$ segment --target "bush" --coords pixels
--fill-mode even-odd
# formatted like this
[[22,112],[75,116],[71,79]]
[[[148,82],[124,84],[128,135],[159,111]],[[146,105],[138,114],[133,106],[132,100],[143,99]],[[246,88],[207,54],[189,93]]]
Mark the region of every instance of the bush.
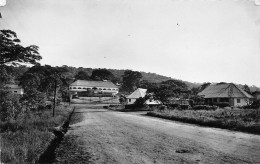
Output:
[[191,109],[196,110],[215,110],[219,107],[217,106],[202,105],[196,105]]
[[179,104],[168,104],[169,107],[174,108],[178,108],[179,106]]
[[139,107],[144,107],[144,106],[146,99],[142,97],[141,97],[137,99],[134,103],[135,106],[141,108]]
[[213,105],[215,105],[221,108],[228,107],[230,107],[230,104],[227,102],[220,102],[218,103],[213,103]]
[[241,108],[245,109],[256,109],[260,108],[260,100],[255,100],[257,99],[253,100],[253,101],[250,105],[246,105]]
[[179,104],[179,108],[182,110],[188,110],[190,107],[190,105],[181,104],[180,106]]

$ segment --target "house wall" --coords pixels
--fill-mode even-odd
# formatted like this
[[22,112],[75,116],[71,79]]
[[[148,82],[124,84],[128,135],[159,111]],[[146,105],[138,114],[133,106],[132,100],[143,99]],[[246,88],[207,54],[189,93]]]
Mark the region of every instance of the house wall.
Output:
[[12,93],[17,94],[24,94],[24,90],[21,88],[11,88],[9,89]]
[[[249,100],[248,98],[229,98],[229,102],[227,102],[231,105],[229,106],[243,106],[248,104]],[[219,98],[207,98],[206,101],[206,103],[219,102],[221,102]]]
[[127,104],[134,104],[134,102],[138,99],[133,99],[127,98]]
[[[234,106],[241,106],[248,105],[249,99],[247,98],[234,98]],[[240,101],[240,102],[239,103],[239,101]]]

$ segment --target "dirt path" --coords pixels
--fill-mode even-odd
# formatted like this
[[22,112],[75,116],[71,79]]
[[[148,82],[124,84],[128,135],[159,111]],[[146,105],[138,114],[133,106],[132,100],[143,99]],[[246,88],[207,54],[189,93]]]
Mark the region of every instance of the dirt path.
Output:
[[80,108],[76,112],[83,114],[84,118],[82,122],[77,123],[73,125],[66,135],[60,146],[56,151],[57,163],[125,163],[214,163],[260,163],[260,136],[243,133],[211,128],[207,128],[149,117],[133,113],[123,113],[110,111],[103,109],[94,109]]

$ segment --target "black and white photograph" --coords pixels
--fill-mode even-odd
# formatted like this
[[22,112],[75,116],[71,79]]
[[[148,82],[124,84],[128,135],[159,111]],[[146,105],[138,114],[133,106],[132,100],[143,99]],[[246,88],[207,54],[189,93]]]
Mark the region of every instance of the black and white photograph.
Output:
[[33,164],[235,164],[260,164],[260,0],[0,0],[0,164],[18,163]]

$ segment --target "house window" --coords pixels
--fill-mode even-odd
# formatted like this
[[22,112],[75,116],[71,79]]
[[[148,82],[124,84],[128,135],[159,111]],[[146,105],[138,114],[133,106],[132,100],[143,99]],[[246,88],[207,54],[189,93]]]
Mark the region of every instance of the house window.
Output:
[[72,89],[72,87],[69,88]]
[[237,103],[240,103],[240,99],[237,99]]
[[17,93],[17,91],[14,91],[14,93]]
[[76,89],[76,87],[73,87],[73,89]]
[[129,99],[129,102],[131,102],[131,99]]
[[81,89],[81,87],[78,87],[78,89]]

